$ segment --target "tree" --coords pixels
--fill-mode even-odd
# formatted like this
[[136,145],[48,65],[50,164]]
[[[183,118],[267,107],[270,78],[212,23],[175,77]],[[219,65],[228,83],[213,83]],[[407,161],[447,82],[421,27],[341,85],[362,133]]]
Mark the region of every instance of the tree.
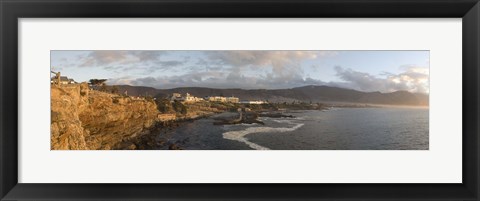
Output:
[[100,86],[105,85],[105,81],[106,83],[107,79],[90,79],[89,82],[91,85]]

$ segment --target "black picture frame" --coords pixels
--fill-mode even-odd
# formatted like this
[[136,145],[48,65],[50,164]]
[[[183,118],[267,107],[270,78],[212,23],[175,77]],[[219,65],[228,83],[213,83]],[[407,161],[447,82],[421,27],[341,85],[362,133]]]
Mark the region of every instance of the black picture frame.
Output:
[[[0,42],[1,46],[0,118],[0,200],[371,200],[375,199],[386,200],[479,200],[479,135],[478,131],[479,117],[478,97],[479,93],[480,19],[480,5],[478,0],[254,0],[122,0],[114,1],[98,0],[0,0],[1,28]],[[463,107],[463,152],[462,156],[463,166],[463,184],[457,184],[32,184],[18,183],[18,139],[18,18],[76,18],[78,17],[93,18],[140,18],[163,17],[182,17],[233,18],[237,17],[308,18],[418,18],[462,18],[463,72]]]

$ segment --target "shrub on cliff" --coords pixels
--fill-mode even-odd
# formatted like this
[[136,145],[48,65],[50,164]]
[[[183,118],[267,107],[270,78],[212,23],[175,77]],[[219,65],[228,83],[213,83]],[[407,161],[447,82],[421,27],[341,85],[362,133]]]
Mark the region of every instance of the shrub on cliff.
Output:
[[185,105],[180,102],[175,100],[172,104],[173,107],[176,112],[181,114],[183,115],[187,114],[187,109]]
[[170,113],[175,112],[175,111],[171,103],[168,99],[157,99],[156,102],[158,111],[162,113]]
[[113,98],[112,101],[114,104],[118,104],[119,103],[119,99],[117,98]]
[[156,100],[151,96],[146,96],[143,98],[147,101],[153,102]]
[[118,87],[117,86],[113,86],[112,88],[111,86],[111,91],[109,91],[113,94],[117,94],[119,91]]

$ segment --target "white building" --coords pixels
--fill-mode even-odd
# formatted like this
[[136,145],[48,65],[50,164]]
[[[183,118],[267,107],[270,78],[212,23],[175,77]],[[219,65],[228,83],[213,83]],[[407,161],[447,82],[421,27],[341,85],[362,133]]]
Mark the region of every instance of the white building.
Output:
[[218,96],[210,96],[208,97],[205,98],[209,101],[218,102],[226,102],[226,97]]
[[205,98],[206,100],[214,102],[226,102],[237,103],[239,102],[239,98],[233,96],[229,97],[217,96],[209,96]]
[[249,100],[242,100],[244,101],[240,101],[240,103],[245,104],[265,104],[268,102],[264,101],[260,101],[254,100],[255,101]]
[[184,100],[186,102],[197,102],[202,101],[205,99],[193,96],[188,93],[187,92]]
[[235,103],[239,103],[239,98],[232,96],[231,97],[227,97],[226,100],[228,102]]
[[183,96],[179,93],[173,93],[171,97],[170,98],[171,101],[175,101],[188,102],[197,102],[205,100],[202,98],[197,97],[190,95],[192,94],[186,93],[185,96]]
[[183,101],[185,100],[180,93],[173,93],[171,97],[170,96],[170,101]]
[[[76,82],[72,79],[70,79],[66,76],[60,76],[60,84],[64,85],[69,84],[75,84]],[[52,77],[51,79],[51,83],[55,83],[57,82],[55,78],[56,77]]]

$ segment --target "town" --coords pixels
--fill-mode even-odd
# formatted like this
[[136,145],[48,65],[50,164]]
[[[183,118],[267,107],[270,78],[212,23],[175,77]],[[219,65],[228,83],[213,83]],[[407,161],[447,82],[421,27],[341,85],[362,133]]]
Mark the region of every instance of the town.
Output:
[[251,104],[265,104],[269,103],[267,101],[255,100],[245,100],[239,101],[241,100],[237,97],[233,96],[228,97],[220,96],[207,96],[203,98],[197,97],[194,96],[188,93],[187,93],[183,96],[182,94],[178,93],[173,93],[169,99],[173,102],[175,101],[179,101],[185,103],[190,103],[206,101],[213,102],[230,103]]

